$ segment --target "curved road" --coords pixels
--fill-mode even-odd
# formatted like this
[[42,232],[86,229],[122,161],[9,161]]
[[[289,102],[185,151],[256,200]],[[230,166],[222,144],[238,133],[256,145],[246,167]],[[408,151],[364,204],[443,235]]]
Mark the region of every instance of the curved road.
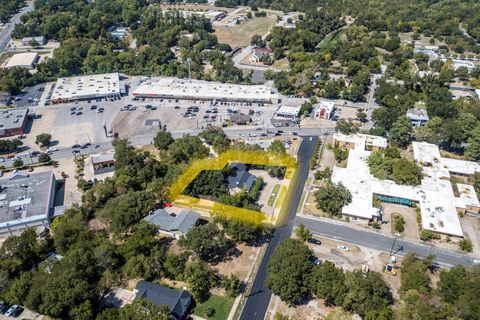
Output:
[[302,193],[297,191],[302,190],[309,173],[309,164],[316,143],[319,137],[305,137],[299,149],[298,156],[298,167],[295,178],[289,188],[284,208],[281,209],[285,219],[284,224],[278,227],[275,231],[273,236],[267,246],[265,254],[258,270],[251,289],[239,320],[263,320],[265,316],[271,297],[271,291],[264,286],[266,275],[267,266],[270,258],[276,246],[284,240],[290,238],[294,224],[295,216]]

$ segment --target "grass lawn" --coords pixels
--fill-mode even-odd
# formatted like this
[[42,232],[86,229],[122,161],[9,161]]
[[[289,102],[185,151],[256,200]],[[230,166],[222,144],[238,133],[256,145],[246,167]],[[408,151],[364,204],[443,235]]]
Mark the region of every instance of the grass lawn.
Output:
[[234,47],[241,46],[239,47],[244,47],[249,46],[252,35],[258,34],[262,36],[272,27],[276,24],[276,17],[272,16],[265,17],[257,17],[232,27],[215,27],[215,36],[217,36],[219,43],[226,43]]
[[331,45],[335,44],[340,41],[342,33],[343,33],[343,29],[339,29],[334,31],[329,34],[319,43],[318,48],[321,49],[329,48]]
[[268,200],[268,204],[269,206],[273,206],[275,200],[279,189],[280,188],[280,184],[276,184],[273,188],[270,196]]
[[[219,296],[211,295],[209,299],[203,303],[199,303],[194,307],[193,313],[198,316],[208,319],[215,320],[224,320],[228,318],[228,315],[232,307],[234,300],[234,298]],[[215,311],[212,317],[207,317],[206,313],[208,307],[212,307]]]

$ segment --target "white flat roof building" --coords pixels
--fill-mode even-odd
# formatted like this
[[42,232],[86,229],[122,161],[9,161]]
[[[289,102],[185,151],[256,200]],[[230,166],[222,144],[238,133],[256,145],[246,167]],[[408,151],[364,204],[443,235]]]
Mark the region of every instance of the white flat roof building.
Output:
[[[458,196],[455,196],[450,179],[450,172],[473,172],[477,167],[472,167],[470,161],[442,158],[436,145],[423,142],[413,142],[414,157],[417,163],[422,166],[424,176],[419,186],[398,185],[394,181],[377,179],[371,175],[367,161],[372,152],[367,150],[366,139],[360,135],[347,136],[338,134],[333,137],[354,144],[354,148],[349,151],[348,161],[346,168],[334,167],[331,180],[335,183],[341,183],[351,192],[352,202],[342,208],[342,213],[346,215],[369,220],[379,215],[379,209],[373,206],[373,195],[409,200],[418,203],[422,218],[422,228],[428,230],[454,236],[462,237],[463,233],[457,211],[479,212],[480,205],[473,186],[462,184],[457,184]],[[383,141],[376,144],[383,145]]]
[[193,100],[211,100],[228,101],[251,102],[276,103],[279,99],[279,95],[270,87],[262,85],[244,85],[205,81],[199,80],[193,80],[174,78],[157,78],[143,83],[133,91],[133,95],[138,97],[161,98],[167,98]]
[[347,146],[351,146],[355,149],[363,150],[368,149],[374,147],[382,149],[387,147],[387,141],[384,137],[364,134],[347,135],[340,133],[335,133],[333,136],[333,140],[336,142],[340,142],[346,144]]
[[50,103],[66,102],[74,100],[82,100],[108,97],[106,98],[121,96],[121,87],[118,73],[111,73],[109,74],[102,74],[62,78],[58,78],[54,89],[50,99]]
[[34,66],[38,59],[38,54],[34,52],[25,52],[27,53],[22,53],[14,54],[10,59],[5,66],[5,68],[9,68],[18,67],[29,69],[34,69]]
[[283,105],[279,107],[275,113],[275,117],[279,117],[283,118],[294,119],[298,118],[301,108],[299,105],[298,107],[286,106]]

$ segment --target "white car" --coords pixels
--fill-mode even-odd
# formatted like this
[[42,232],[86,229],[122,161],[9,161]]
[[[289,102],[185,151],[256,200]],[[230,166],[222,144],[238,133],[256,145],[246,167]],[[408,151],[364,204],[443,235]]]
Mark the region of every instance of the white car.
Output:
[[345,252],[349,251],[349,248],[347,246],[343,245],[339,245],[338,244],[337,249],[343,251],[347,251]]
[[47,153],[50,153],[58,151],[58,148],[54,147],[51,147],[47,149]]

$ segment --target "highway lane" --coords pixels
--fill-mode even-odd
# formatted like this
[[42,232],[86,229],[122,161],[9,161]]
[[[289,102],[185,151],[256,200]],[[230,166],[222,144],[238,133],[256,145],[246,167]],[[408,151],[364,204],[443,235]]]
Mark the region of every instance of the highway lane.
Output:
[[284,208],[282,208],[282,216],[285,220],[279,222],[280,226],[278,226],[268,244],[266,251],[256,275],[251,289],[239,320],[263,320],[267,311],[272,292],[266,288],[264,284],[266,276],[266,272],[269,260],[276,246],[284,240],[290,238],[294,224],[295,215],[302,193],[303,188],[309,172],[309,163],[316,143],[319,137],[311,137],[305,137],[300,147],[298,154],[298,167],[295,180],[293,180],[286,198]]
[[[393,243],[394,237],[370,231],[362,230],[334,222],[329,222],[324,219],[320,220],[296,216],[295,224],[303,223],[313,234],[365,247],[387,252],[390,252]],[[435,261],[441,266],[450,267],[459,264],[470,266],[476,263],[474,258],[468,255],[430,245],[421,244],[398,238],[395,245],[394,252],[402,248],[397,254],[402,256],[410,252],[414,252],[423,257],[430,255],[435,255]]]
[[11,39],[11,33],[14,29],[15,25],[19,23],[20,21],[21,16],[26,13],[31,12],[34,8],[34,6],[33,1],[28,1],[26,6],[20,9],[18,13],[13,16],[10,21],[5,27],[0,34],[0,52],[3,52],[6,48]]

